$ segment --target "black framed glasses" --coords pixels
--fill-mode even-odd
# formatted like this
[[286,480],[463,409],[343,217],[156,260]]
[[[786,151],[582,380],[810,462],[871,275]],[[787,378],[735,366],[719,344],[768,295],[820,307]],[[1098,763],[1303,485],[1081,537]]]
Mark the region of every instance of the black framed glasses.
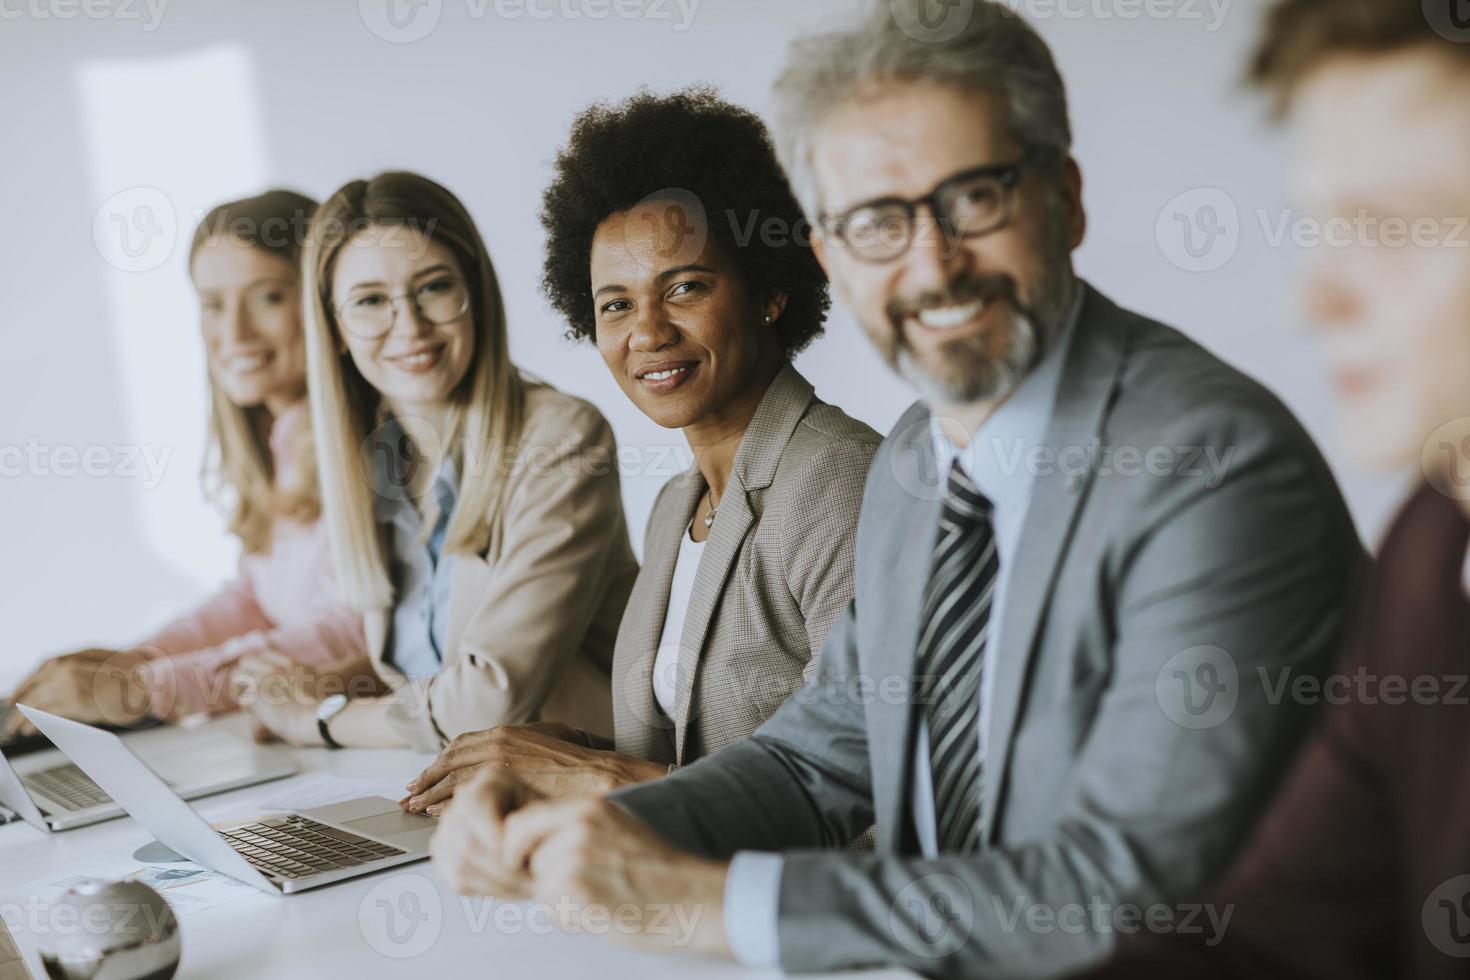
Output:
[[978,237],[1003,228],[1012,218],[1016,189],[1026,168],[1035,164],[1029,155],[1013,163],[980,166],[952,175],[923,197],[911,199],[891,197],[865,202],[839,215],[823,215],[822,222],[826,235],[843,243],[858,259],[873,263],[891,262],[907,252],[913,242],[919,207],[926,204],[947,241]]
[[353,291],[337,309],[338,321],[347,332],[366,339],[376,339],[391,330],[398,317],[400,301],[409,300],[418,316],[428,323],[439,325],[455,322],[469,310],[470,296],[466,283],[457,276],[445,274],[436,276],[410,290],[392,292],[374,287]]

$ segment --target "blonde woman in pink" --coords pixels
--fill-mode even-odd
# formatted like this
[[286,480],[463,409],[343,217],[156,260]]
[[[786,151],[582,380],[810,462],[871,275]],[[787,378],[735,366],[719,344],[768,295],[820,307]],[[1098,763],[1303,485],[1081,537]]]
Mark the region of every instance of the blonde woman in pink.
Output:
[[[228,512],[230,529],[244,549],[236,578],[203,603],[137,645],[122,649],[92,648],[47,659],[13,692],[12,700],[81,720],[122,725],[228,711],[237,707],[230,682],[236,663],[246,656],[299,665],[307,675],[343,679],[368,671],[360,617],[339,599],[323,526],[306,396],[306,358],[300,310],[300,252],[315,202],[294,192],[277,190],[215,207],[197,227],[190,250],[190,274],[198,295],[211,394],[211,451],[205,484]],[[18,732],[29,727],[15,712],[8,723]]]

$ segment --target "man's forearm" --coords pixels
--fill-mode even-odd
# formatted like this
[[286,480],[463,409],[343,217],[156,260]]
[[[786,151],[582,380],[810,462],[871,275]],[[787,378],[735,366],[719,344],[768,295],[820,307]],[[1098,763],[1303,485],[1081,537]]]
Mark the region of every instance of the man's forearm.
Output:
[[829,846],[827,827],[807,792],[770,750],[754,739],[748,739],[663,779],[618,790],[608,796],[668,840],[689,851],[714,858],[727,858],[741,850],[775,851],[791,848]]

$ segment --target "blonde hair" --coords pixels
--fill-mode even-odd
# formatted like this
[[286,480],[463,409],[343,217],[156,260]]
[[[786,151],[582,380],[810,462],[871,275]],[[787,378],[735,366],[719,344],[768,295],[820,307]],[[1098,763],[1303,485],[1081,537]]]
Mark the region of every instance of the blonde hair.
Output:
[[384,544],[373,514],[373,472],[362,448],[372,429],[386,417],[383,398],[361,374],[344,347],[332,299],[333,265],[341,249],[356,236],[371,229],[416,230],[452,251],[467,281],[475,335],[471,367],[451,396],[447,429],[442,435],[443,454],[461,461],[458,500],[444,546],[448,553],[481,554],[492,548],[498,534],[499,504],[518,448],[524,412],[524,385],[509,357],[502,293],[485,245],[465,207],[449,190],[417,173],[391,172],[345,184],[322,205],[313,221],[304,258],[309,400],[319,453],[319,475],[323,505],[342,593],[360,611],[391,608],[395,600]]
[[[209,443],[200,477],[207,497],[226,511],[229,530],[239,539],[245,551],[254,554],[269,550],[276,520],[285,518],[309,524],[320,516],[320,500],[310,434],[304,426],[295,433],[289,450],[294,461],[291,484],[283,486],[269,441],[272,418],[264,405],[242,406],[233,403],[210,375],[208,381],[210,396]],[[271,190],[260,195],[220,204],[207,213],[195,229],[189,252],[190,270],[199,251],[210,242],[226,237],[286,261],[298,278],[304,232],[317,206],[314,200],[289,190]]]

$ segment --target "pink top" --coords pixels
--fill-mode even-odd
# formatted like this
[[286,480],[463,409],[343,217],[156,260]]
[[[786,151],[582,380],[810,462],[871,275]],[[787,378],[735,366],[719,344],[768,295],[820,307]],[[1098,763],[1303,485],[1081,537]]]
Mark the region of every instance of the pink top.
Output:
[[[325,527],[320,521],[304,524],[282,518],[276,522],[269,551],[241,555],[236,578],[209,599],[141,644],[157,657],[141,669],[152,704],[170,718],[232,710],[236,705],[228,686],[233,667],[242,658],[271,648],[318,673],[343,672],[355,665],[369,671],[360,615],[347,605],[337,592]],[[289,447],[293,432],[310,421],[304,401],[281,415],[273,425],[269,441],[279,477],[292,469]]]

